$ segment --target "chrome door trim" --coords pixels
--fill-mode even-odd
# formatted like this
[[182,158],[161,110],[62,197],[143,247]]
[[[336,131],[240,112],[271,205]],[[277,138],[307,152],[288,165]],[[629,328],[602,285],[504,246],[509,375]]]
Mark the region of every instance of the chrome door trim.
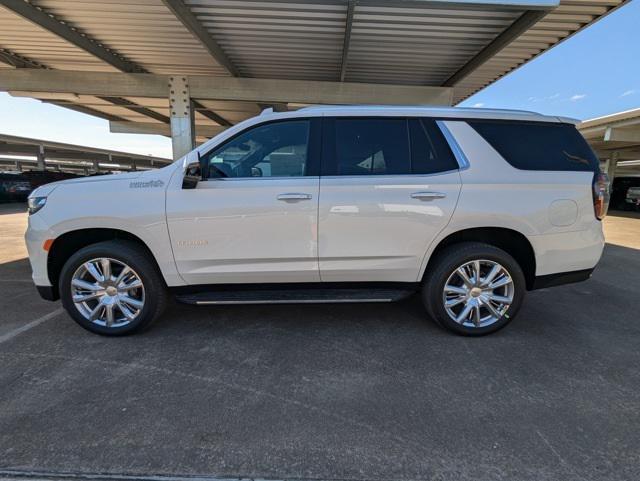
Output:
[[458,163],[460,170],[464,170],[470,168],[470,163],[457,141],[451,132],[446,125],[444,121],[440,120],[436,120],[436,124],[440,129],[443,134],[453,153]]

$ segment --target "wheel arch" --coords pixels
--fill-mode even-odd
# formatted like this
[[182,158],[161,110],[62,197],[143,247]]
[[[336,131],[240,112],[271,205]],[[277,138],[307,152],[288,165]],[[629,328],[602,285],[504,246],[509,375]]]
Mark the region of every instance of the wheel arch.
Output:
[[47,274],[52,287],[55,299],[59,299],[59,277],[64,265],[71,256],[80,249],[100,242],[112,240],[125,240],[134,243],[143,249],[148,255],[150,259],[162,276],[162,272],[155,256],[147,244],[141,238],[136,235],[124,230],[112,228],[87,228],[68,231],[55,238],[49,250],[47,258]]
[[492,245],[505,251],[511,255],[518,263],[522,269],[525,277],[527,290],[533,289],[536,273],[536,263],[535,252],[527,237],[520,232],[512,229],[500,227],[478,227],[460,230],[449,234],[438,242],[429,257],[421,277],[422,281],[429,271],[430,266],[433,262],[444,249],[451,245],[462,242],[480,242]]

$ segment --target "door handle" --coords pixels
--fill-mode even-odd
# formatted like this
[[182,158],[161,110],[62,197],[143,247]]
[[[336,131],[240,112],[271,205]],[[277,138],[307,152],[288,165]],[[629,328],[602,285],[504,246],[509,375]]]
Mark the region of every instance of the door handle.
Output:
[[422,200],[431,200],[445,198],[447,194],[440,192],[425,191],[423,192],[416,192],[411,194],[411,198]]
[[286,201],[309,200],[312,198],[312,194],[300,193],[284,193],[277,196],[277,200]]

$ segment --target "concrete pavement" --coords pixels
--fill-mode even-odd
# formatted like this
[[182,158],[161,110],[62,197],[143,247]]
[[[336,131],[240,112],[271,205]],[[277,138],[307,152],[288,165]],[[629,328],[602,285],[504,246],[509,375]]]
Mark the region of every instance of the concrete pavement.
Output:
[[592,281],[529,293],[518,319],[499,334],[479,339],[460,338],[440,330],[427,319],[417,297],[397,304],[196,307],[175,304],[147,334],[113,340],[93,335],[76,326],[65,314],[53,314],[60,304],[41,301],[29,281],[29,268],[19,241],[25,215],[0,210],[0,337],[35,321],[41,321],[0,343],[0,477],[127,479],[156,477],[182,479],[192,477],[349,480],[502,480],[517,481],[640,480],[640,316],[636,304],[640,282],[640,219],[607,217],[608,237],[621,245],[609,244]]

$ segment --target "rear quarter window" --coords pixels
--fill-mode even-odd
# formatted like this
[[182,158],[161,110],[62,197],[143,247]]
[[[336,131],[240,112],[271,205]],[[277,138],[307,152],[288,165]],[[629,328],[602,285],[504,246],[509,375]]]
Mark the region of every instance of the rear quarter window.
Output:
[[572,124],[529,122],[483,121],[468,121],[469,125],[481,135],[502,157],[514,167],[523,170],[572,171],[586,171],[599,172],[599,160],[586,141]]

